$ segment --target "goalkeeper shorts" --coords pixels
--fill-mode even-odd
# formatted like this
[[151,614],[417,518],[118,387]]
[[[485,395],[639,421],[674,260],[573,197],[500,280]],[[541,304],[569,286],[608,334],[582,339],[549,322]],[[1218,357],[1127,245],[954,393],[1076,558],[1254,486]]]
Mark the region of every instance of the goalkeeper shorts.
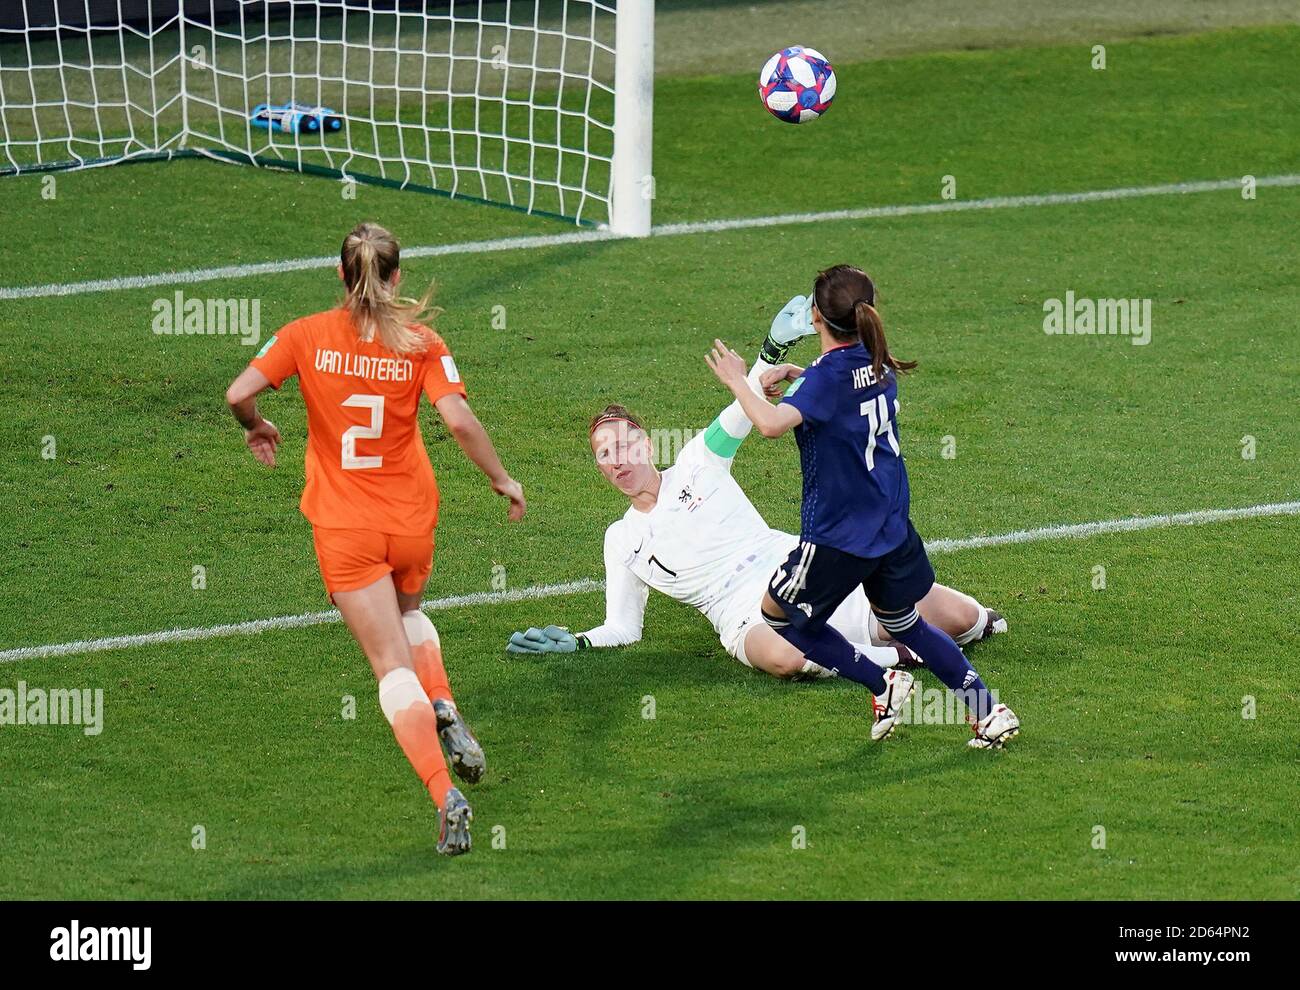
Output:
[[432,531],[426,536],[400,536],[359,529],[334,529],[313,526],[315,551],[326,590],[332,599],[336,593],[361,590],[390,573],[398,591],[405,594],[417,594],[422,592],[431,572],[434,547],[434,535]]

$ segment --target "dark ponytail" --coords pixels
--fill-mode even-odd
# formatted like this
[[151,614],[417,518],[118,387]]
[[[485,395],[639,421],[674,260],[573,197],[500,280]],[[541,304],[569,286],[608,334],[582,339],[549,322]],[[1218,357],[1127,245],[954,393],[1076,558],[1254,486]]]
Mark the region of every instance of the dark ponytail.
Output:
[[874,378],[881,380],[885,367],[898,372],[912,371],[918,364],[914,361],[900,361],[890,354],[881,318],[874,307],[875,289],[871,279],[860,269],[847,265],[836,265],[819,273],[814,283],[813,298],[818,310],[834,337],[847,342],[856,336],[871,355]]
[[886,339],[882,321],[877,311],[871,303],[860,299],[855,305],[853,311],[859,337],[863,345],[872,356],[872,367],[875,379],[879,382],[886,366],[897,372],[909,372],[917,367],[917,361],[900,361],[890,353]]

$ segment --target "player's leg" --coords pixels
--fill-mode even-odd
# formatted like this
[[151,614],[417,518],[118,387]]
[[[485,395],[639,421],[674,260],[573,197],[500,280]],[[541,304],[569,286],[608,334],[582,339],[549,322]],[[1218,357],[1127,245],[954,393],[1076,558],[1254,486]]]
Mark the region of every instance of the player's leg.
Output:
[[386,538],[380,533],[314,529],[315,547],[326,588],[353,636],[364,653],[377,680],[380,705],[398,743],[439,810],[442,824],[438,851],[451,855],[470,851],[468,826],[472,816],[468,804],[452,784],[439,742],[436,714],[414,671],[411,656],[386,555]]
[[437,717],[411,665],[410,652],[390,575],[386,575],[371,584],[357,590],[336,592],[333,597],[346,624],[367,657],[378,680],[380,705],[398,742],[441,813],[442,826],[438,844],[438,851],[453,856],[470,850],[469,824],[473,814],[460,792],[453,787],[439,741]]
[[895,729],[903,705],[913,690],[913,678],[907,671],[895,669],[885,670],[864,655],[827,621],[862,578],[869,562],[832,548],[801,541],[773,576],[761,604],[764,622],[811,661],[847,679],[862,683],[872,691],[874,719],[871,738],[882,741]]
[[[1007,629],[1006,621],[999,613],[984,606],[974,598],[948,586],[936,583],[916,605],[919,614],[930,624],[944,631],[960,646],[964,647]],[[878,641],[886,640],[891,638],[884,628],[873,622],[871,632],[872,639]]]
[[454,700],[442,660],[440,639],[436,629],[420,607],[431,570],[434,547],[432,533],[429,538],[387,536],[386,560],[391,567],[403,623],[411,650],[413,666],[431,703],[439,699]]
[[921,617],[915,605],[933,588],[934,573],[919,536],[909,522],[908,536],[899,547],[882,557],[863,585],[880,624],[895,638],[921,657],[927,669],[965,702],[970,711],[978,743],[982,736],[982,727],[987,725],[998,729],[996,736],[987,740],[991,746],[999,746],[1018,731],[1019,722],[1006,706],[998,704],[965,656],[950,636]]
[[[754,669],[782,679],[791,679],[800,676],[814,677],[824,670],[806,659],[803,654],[764,623],[750,625],[743,634],[743,642],[736,658]],[[827,670],[824,675],[832,676]]]
[[882,630],[875,618],[862,586],[856,586],[829,618],[829,625],[842,634],[856,648],[879,666],[886,668],[897,667],[904,670],[911,670],[923,666],[917,656],[904,645],[879,636]]
[[[764,622],[750,624],[743,634],[743,642],[738,659],[755,669],[783,679],[815,679],[835,676],[833,672],[813,662]],[[882,668],[886,669],[899,665],[901,651],[910,654],[902,645],[881,647],[850,640],[854,647]]]
[[433,538],[389,536],[387,559],[393,569],[393,577],[403,626],[410,649],[413,668],[435,712],[439,733],[457,776],[470,783],[479,782],[486,770],[485,753],[461,715],[452,694],[443,659],[440,638],[436,628],[420,606],[432,567]]
[[867,685],[875,694],[884,689],[884,669],[861,655],[844,636],[828,625],[828,619],[861,580],[853,565],[858,559],[829,547],[802,541],[775,572],[764,595],[761,608],[765,622],[808,659],[846,678]]

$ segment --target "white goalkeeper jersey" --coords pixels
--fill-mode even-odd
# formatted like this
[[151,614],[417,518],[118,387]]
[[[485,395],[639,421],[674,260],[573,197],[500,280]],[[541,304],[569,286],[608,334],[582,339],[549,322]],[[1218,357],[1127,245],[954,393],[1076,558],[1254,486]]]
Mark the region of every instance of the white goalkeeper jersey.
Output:
[[720,634],[739,609],[748,615],[758,604],[771,574],[798,542],[797,537],[770,528],[731,475],[732,458],[713,451],[702,432],[685,445],[672,467],[661,473],[661,485],[655,507],[647,514],[630,507],[624,516],[609,526],[605,534],[606,622],[585,633],[592,646],[615,646],[635,642],[641,638],[647,594],[651,587],[704,613]]

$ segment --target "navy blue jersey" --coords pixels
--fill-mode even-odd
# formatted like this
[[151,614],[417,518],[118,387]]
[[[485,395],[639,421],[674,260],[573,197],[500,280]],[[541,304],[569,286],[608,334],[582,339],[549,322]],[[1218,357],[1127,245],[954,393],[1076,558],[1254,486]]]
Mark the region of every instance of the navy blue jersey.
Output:
[[882,381],[873,377],[870,354],[860,342],[828,351],[810,365],[782,399],[799,410],[804,420],[795,430],[800,453],[803,478],[801,537],[806,542],[829,546],[860,557],[876,558],[899,546],[908,534],[909,488],[897,431],[897,384],[895,374],[886,367]]

